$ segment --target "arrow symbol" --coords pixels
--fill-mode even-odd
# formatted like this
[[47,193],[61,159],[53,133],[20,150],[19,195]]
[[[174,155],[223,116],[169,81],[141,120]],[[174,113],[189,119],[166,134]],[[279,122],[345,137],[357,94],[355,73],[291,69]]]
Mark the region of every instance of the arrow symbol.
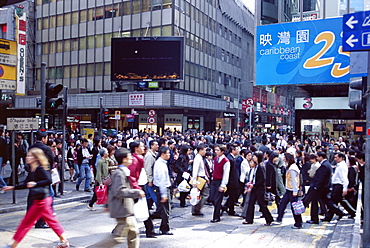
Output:
[[352,16],[347,20],[346,24],[349,28],[353,29],[354,28],[353,24],[357,24],[358,22],[358,20],[354,20],[354,16]]
[[358,39],[353,39],[354,37],[353,33],[346,41],[346,42],[349,46],[354,47],[354,46],[353,42],[358,42]]

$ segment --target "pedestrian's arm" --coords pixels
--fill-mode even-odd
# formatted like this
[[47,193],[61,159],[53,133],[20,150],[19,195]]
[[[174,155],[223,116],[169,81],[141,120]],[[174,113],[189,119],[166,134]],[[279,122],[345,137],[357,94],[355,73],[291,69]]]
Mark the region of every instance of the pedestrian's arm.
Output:
[[229,161],[225,163],[223,167],[223,175],[220,187],[221,187],[225,188],[229,181],[230,167],[230,163]]

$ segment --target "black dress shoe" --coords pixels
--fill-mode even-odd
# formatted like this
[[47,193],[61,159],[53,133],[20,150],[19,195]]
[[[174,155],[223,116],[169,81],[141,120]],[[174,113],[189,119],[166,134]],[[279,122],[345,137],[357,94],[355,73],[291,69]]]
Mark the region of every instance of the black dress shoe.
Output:
[[202,213],[192,213],[193,216],[204,216],[204,214]]
[[145,238],[158,238],[153,234],[149,234],[145,236],[147,237]]
[[91,190],[89,189],[85,190],[83,191],[85,192],[91,192]]
[[188,207],[188,205],[184,204],[180,204],[180,207],[183,208]]
[[254,223],[252,222],[243,221],[242,224],[249,224],[247,225],[252,224]]
[[76,191],[79,191],[79,185],[76,185]]
[[319,220],[322,220],[320,221],[326,222],[330,222],[331,220],[324,218],[323,218]]
[[173,233],[168,231],[169,232],[162,232],[161,235],[173,235]]
[[240,217],[240,215],[234,212],[235,213],[228,213],[229,217],[230,216]]
[[213,219],[209,222],[214,223],[220,222],[220,219]]
[[36,226],[34,227],[36,228],[43,229],[50,228],[47,224],[42,225]]
[[308,220],[307,222],[306,220],[306,223],[311,224],[319,224],[319,222],[317,221]]

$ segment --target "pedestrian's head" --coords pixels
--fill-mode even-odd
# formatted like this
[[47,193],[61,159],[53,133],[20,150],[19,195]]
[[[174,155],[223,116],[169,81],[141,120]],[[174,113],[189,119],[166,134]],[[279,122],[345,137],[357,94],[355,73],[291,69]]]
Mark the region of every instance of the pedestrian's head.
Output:
[[81,142],[82,147],[85,148],[88,146],[88,140],[86,139],[82,139]]
[[252,159],[256,164],[256,165],[260,164],[263,160],[263,153],[261,151],[257,151],[253,153]]
[[226,146],[224,145],[216,145],[214,149],[214,150],[216,154],[216,156],[220,157],[221,156],[225,153],[226,149]]
[[114,155],[117,161],[120,165],[129,166],[132,162],[132,156],[129,150],[125,148],[120,148],[115,151]]
[[334,159],[336,163],[340,163],[341,162],[344,160],[345,160],[345,154],[341,153],[337,153],[334,155]]
[[288,168],[293,164],[295,163],[295,161],[294,156],[290,153],[286,152],[285,154],[284,152],[284,156],[286,164]]
[[135,142],[131,142],[129,145],[131,152],[131,153],[135,153],[139,155],[140,155],[144,154],[144,150],[145,148],[143,143],[138,141],[133,141]]
[[327,158],[326,153],[322,151],[318,152],[317,153],[318,161],[320,162]]
[[149,143],[150,149],[153,151],[157,151],[159,146],[158,143],[158,141],[156,140],[151,140]]
[[105,148],[103,148],[99,150],[99,153],[101,157],[104,157],[105,155],[108,156],[108,150]]
[[170,158],[170,149],[168,148],[169,147],[163,146],[159,148],[158,153],[158,157],[159,157],[165,160],[169,160]]
[[33,165],[42,166],[45,170],[49,170],[49,163],[44,153],[41,149],[37,148],[31,148],[27,153],[26,159],[26,163],[32,166]]
[[38,131],[36,134],[36,139],[37,141],[41,141],[42,143],[46,144],[48,135],[47,133],[42,131]]
[[365,164],[365,154],[361,152],[360,152],[355,155],[357,156],[355,156],[359,163],[363,164],[364,162]]
[[196,149],[197,149],[199,155],[200,154],[202,157],[205,156],[206,152],[206,146],[204,145],[198,145]]
[[315,154],[310,154],[309,157],[310,163],[312,164],[317,162],[317,155]]

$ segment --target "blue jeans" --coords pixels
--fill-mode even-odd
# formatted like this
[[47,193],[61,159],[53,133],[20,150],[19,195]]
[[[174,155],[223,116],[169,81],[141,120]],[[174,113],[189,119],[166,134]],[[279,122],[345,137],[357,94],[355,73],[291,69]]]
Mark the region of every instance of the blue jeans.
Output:
[[82,180],[86,178],[85,182],[85,186],[84,190],[89,190],[90,182],[92,177],[90,168],[89,164],[85,163],[82,163],[80,169],[80,174],[78,180],[76,184],[78,187],[81,184]]
[[0,157],[0,188],[7,186],[7,185],[4,180],[2,176],[2,169],[3,157]]
[[79,170],[79,166],[76,162],[74,165],[75,175],[73,176],[73,180],[76,181],[79,176],[80,168]]

